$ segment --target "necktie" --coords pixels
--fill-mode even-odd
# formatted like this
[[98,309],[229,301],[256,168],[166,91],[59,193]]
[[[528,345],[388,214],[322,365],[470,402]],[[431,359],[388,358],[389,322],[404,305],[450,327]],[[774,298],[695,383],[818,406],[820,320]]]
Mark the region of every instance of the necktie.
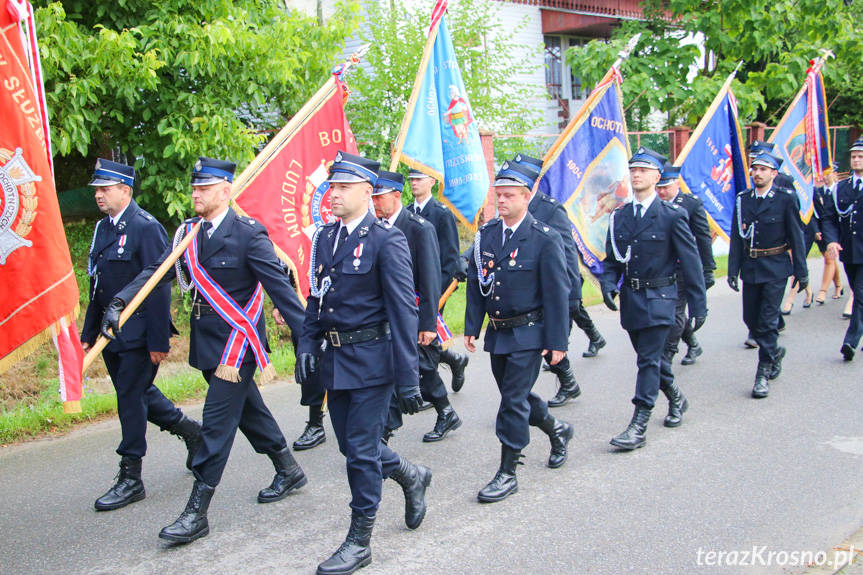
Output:
[[203,253],[208,240],[209,240],[212,233],[213,228],[213,224],[205,220],[202,224],[201,247],[200,252]]
[[338,250],[345,242],[349,234],[346,226],[342,226],[340,230],[339,236],[336,245],[334,249],[334,255]]
[[504,233],[504,240],[503,245],[505,246],[509,240],[510,240],[513,233],[513,231],[511,228],[507,228]]
[[637,221],[641,219],[642,215],[642,208],[643,208],[642,204],[636,204],[636,219]]
[[863,179],[859,178],[856,181],[855,191],[859,193],[863,188]]

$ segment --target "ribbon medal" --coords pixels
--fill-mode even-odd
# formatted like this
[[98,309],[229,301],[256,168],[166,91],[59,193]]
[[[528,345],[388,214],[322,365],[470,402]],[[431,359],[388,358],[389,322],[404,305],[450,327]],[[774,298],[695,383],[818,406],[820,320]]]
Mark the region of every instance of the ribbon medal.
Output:
[[355,258],[352,263],[356,270],[360,266],[361,262],[360,257],[362,256],[364,244],[360,243],[354,250],[354,254]]
[[117,253],[120,254],[124,253],[124,247],[123,247],[126,243],[127,239],[127,235],[123,234],[119,239],[118,243],[119,247],[118,248]]
[[511,259],[508,266],[513,267],[516,265],[515,257],[516,258],[518,253],[518,249],[517,249],[512,252],[511,251],[510,257]]

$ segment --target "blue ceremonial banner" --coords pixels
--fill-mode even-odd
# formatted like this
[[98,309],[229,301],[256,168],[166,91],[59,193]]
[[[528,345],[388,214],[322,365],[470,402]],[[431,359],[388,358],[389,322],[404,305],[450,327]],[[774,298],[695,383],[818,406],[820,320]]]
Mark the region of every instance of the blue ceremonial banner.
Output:
[[812,67],[808,70],[806,81],[768,141],[776,144],[775,152],[782,157],[783,163],[779,171],[790,176],[794,182],[794,188],[799,197],[801,219],[808,224],[813,212],[813,196],[814,180],[821,177],[823,173],[831,171],[832,158],[829,137],[829,127],[823,80],[820,70],[823,60],[819,58],[812,62]]
[[490,185],[488,170],[484,157],[477,125],[469,102],[444,16],[441,13],[432,55],[425,70],[420,92],[410,122],[399,159],[411,167],[436,178],[440,183],[438,199],[448,205],[462,223],[475,230],[479,213],[485,202]]
[[675,162],[681,169],[680,186],[685,193],[691,193],[701,198],[713,230],[728,242],[732,224],[732,215],[737,193],[749,187],[749,177],[743,135],[738,123],[736,101],[729,87],[733,74],[716,97]]
[[597,86],[546,156],[538,189],[563,203],[568,210],[575,240],[588,271],[595,276],[602,274],[608,226],[609,214],[617,207],[631,197],[628,164],[630,152],[619,84],[621,75],[613,68]]

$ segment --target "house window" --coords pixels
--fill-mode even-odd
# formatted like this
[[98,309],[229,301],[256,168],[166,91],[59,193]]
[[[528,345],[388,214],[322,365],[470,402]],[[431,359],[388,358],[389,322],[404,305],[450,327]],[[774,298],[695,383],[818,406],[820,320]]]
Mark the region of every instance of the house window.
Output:
[[[583,92],[581,78],[574,75],[570,69],[570,74],[571,98],[575,100],[582,100],[588,95]],[[586,40],[575,38],[569,38],[568,43],[570,47],[579,47],[586,43]]]
[[561,51],[561,38],[554,36],[544,36],[545,48],[546,84],[549,95],[553,98],[560,98],[563,84],[562,80]]

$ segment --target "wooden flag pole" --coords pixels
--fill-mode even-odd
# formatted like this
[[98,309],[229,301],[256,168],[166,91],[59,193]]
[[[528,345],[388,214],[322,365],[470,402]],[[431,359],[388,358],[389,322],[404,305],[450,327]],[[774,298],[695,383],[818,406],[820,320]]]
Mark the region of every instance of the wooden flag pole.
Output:
[[440,299],[438,311],[440,311],[444,306],[448,299],[457,288],[459,281],[454,279],[448,287],[447,289]]
[[398,166],[401,153],[406,135],[410,125],[413,112],[415,108],[426,72],[428,63],[431,57],[434,45],[443,16],[440,17],[430,31],[427,42],[424,48],[418,72],[414,84],[405,115],[392,150],[391,161],[388,171],[395,171]]
[[[180,243],[165,260],[121,313],[119,324],[121,328],[155,287],[191,243],[201,225],[199,221]],[[111,342],[101,334],[96,342],[86,355],[84,359],[82,372],[85,372],[101,351]]]

